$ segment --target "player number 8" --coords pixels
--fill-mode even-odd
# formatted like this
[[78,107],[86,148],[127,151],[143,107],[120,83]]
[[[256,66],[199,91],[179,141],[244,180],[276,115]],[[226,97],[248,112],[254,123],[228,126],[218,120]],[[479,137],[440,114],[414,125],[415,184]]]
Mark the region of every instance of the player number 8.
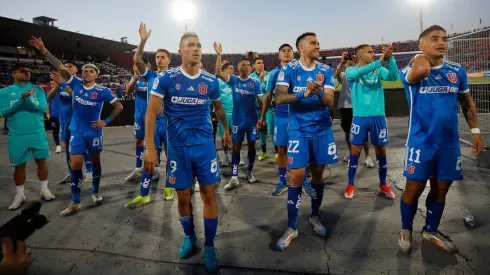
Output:
[[177,165],[176,161],[170,161],[170,165],[169,163],[171,169],[171,173],[174,173],[177,169]]

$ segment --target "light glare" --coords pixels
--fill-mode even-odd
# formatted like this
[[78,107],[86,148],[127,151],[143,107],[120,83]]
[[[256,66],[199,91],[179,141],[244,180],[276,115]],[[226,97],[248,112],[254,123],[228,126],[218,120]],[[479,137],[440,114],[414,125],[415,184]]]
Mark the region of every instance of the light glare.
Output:
[[184,0],[178,0],[174,2],[173,7],[173,13],[175,18],[180,21],[186,21],[193,20],[196,12],[196,8],[192,2]]

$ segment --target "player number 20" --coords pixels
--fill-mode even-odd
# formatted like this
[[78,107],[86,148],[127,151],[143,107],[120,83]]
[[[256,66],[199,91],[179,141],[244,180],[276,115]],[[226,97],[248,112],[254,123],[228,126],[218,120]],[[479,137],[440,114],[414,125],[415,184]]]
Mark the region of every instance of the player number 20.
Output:
[[174,160],[170,161],[170,165],[169,163],[171,169],[171,173],[174,173],[177,169],[177,165],[176,161],[172,161]]
[[299,145],[299,141],[295,140],[289,140],[288,151],[290,153],[299,153],[298,147]]
[[[420,149],[414,150],[414,148],[410,148],[409,151],[409,159],[407,159],[411,162],[418,163],[420,163],[420,155],[421,151]],[[413,159],[413,158],[415,152],[415,159]]]
[[352,124],[351,128],[351,132],[354,134],[359,134],[360,130],[360,126],[355,124]]

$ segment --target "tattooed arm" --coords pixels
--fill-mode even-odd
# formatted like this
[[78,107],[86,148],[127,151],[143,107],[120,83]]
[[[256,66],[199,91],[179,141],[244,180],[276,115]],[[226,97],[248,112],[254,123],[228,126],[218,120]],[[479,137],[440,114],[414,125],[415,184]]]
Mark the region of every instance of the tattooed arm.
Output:
[[34,47],[38,50],[41,51],[48,61],[52,64],[55,69],[60,71],[61,76],[66,80],[70,79],[72,76],[71,74],[59,59],[49,52],[47,48],[45,47],[43,42],[41,38],[32,37],[32,38],[33,39],[29,40],[29,44]]
[[478,122],[476,106],[474,101],[469,92],[460,95],[459,100],[463,114],[472,132],[472,150],[474,155],[478,155],[482,150],[482,145],[481,136],[479,132],[478,126]]

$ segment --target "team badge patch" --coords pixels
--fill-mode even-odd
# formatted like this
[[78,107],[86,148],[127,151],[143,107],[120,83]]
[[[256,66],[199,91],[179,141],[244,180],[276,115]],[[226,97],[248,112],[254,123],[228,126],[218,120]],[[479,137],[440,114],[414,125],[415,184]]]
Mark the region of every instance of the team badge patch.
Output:
[[294,158],[292,157],[288,157],[288,162],[289,164],[293,164]]
[[301,76],[297,76],[297,81],[301,81]]
[[407,165],[407,171],[409,174],[413,174],[415,170],[415,166],[409,165]]
[[180,90],[181,87],[179,83],[178,82],[175,86],[176,91],[177,90]]
[[285,75],[283,71],[281,71],[278,76],[277,81],[284,81],[285,77]]
[[316,74],[316,80],[319,82],[323,82],[324,80],[324,74]]
[[249,88],[252,88],[250,89],[254,88],[254,83],[252,82],[249,83]]
[[90,93],[90,98],[92,99],[96,99],[98,95],[97,93],[93,92]]
[[169,176],[169,183],[173,185],[176,183],[176,177],[172,176]]
[[457,81],[457,77],[456,73],[448,73],[446,74],[448,79],[451,83],[456,83]]
[[199,89],[199,93],[202,95],[203,95],[207,94],[208,86],[203,84],[199,84],[198,89]]

